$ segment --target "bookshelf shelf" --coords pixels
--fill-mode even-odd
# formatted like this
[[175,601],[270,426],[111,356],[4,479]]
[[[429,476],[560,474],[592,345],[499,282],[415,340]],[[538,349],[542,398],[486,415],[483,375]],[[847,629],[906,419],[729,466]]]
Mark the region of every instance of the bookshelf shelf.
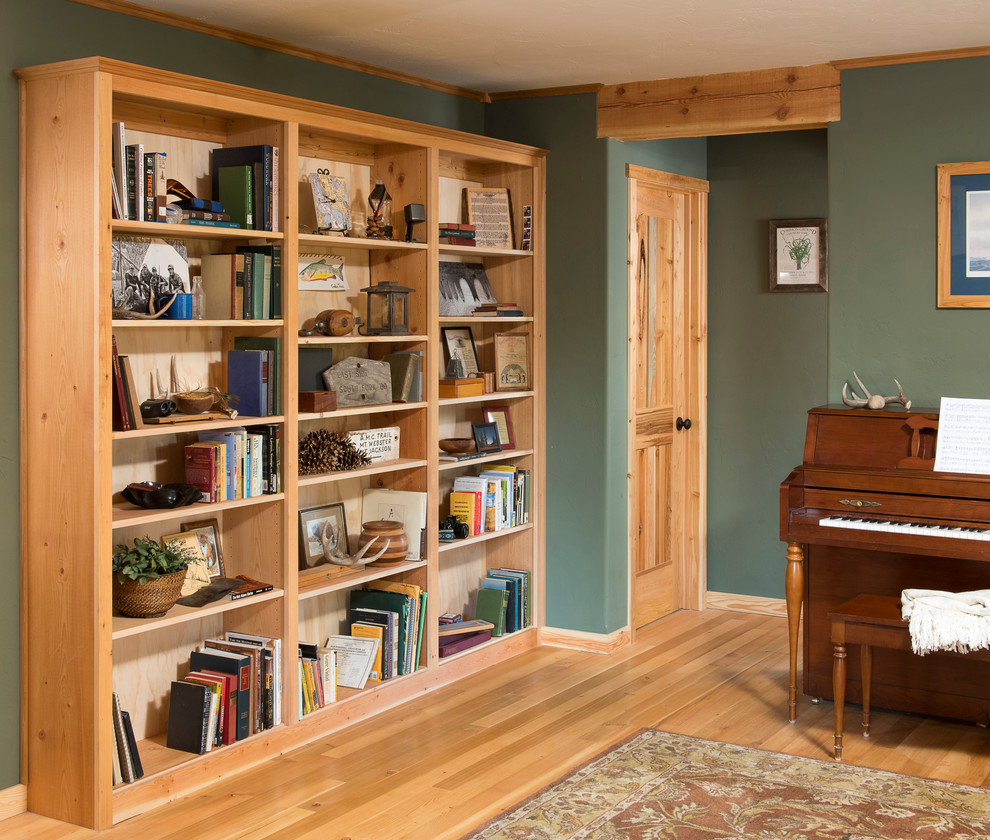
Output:
[[537,634],[537,627],[528,627],[515,632],[494,637],[482,643],[439,660],[440,667],[452,665],[460,660],[469,659],[473,657],[484,657],[493,654],[499,647],[512,645],[516,646]]
[[300,476],[298,483],[300,487],[305,487],[355,479],[387,473],[427,467],[427,460],[408,458],[400,458],[395,460],[378,462],[351,470],[313,475]]
[[439,317],[439,322],[441,326],[447,325],[494,324],[528,324],[533,323],[534,318],[526,316],[476,316],[475,315],[458,317],[450,316]]
[[165,523],[182,519],[206,519],[221,512],[244,508],[280,504],[284,502],[285,494],[271,494],[243,499],[231,500],[209,504],[196,503],[182,507],[167,509],[149,509],[137,508],[124,501],[114,503],[112,526],[114,530],[141,525],[156,523]]
[[531,522],[523,525],[506,528],[496,531],[473,536],[447,543],[440,543],[438,549],[442,553],[468,548],[483,543],[508,537],[520,533],[532,530],[534,526]]
[[315,574],[310,582],[299,585],[299,599],[303,600],[317,597],[355,587],[367,582],[421,569],[426,565],[426,561],[415,561],[377,567],[370,564],[356,569],[349,569],[345,567],[336,567],[342,570],[334,572],[329,576],[318,581]]
[[534,455],[534,450],[530,449],[515,449],[511,450],[504,450],[500,452],[459,461],[449,461],[441,460],[437,468],[442,471],[451,470],[468,467],[469,468],[475,465],[495,463]]
[[274,600],[284,597],[284,592],[279,588],[271,591],[234,600],[227,596],[216,602],[197,608],[178,605],[173,606],[164,617],[156,619],[138,619],[115,615],[113,619],[112,639],[116,640],[148,633],[158,632],[185,622],[196,621],[230,611],[253,606],[262,602]]
[[[507,564],[530,573],[534,626],[543,623],[545,408],[545,153],[540,149],[99,57],[19,70],[21,157],[21,405],[24,416],[46,420],[21,424],[22,492],[20,539],[23,587],[23,731],[47,733],[24,741],[28,809],[44,816],[101,830],[386,708],[488,667],[538,643],[538,633],[529,629],[441,663],[437,630],[440,613],[470,611],[486,568]],[[205,258],[259,243],[279,249],[281,319],[114,319],[111,294],[134,280],[121,271],[126,248],[113,248],[115,237],[180,240],[191,278],[203,273]],[[228,632],[282,640],[282,724],[200,756],[166,748],[171,683],[188,673],[192,651]],[[417,671],[353,693],[341,691],[338,702],[302,717],[296,655],[300,645],[350,631],[353,594],[374,583],[427,593]],[[280,232],[113,219],[111,182],[122,147],[165,155],[167,175],[208,196],[218,150],[270,145],[257,171],[269,186]],[[116,544],[146,535],[155,540],[214,520],[227,576],[241,574],[273,584],[272,592],[197,608],[174,607],[160,620],[113,616],[110,560]],[[174,363],[177,379],[225,388],[229,351],[276,341],[282,401],[280,416],[202,419],[114,432],[115,386],[113,348],[128,359],[130,394],[142,402]],[[203,434],[250,426],[279,428],[281,493],[149,511],[119,500],[119,491],[133,481],[183,481],[185,447]],[[415,492],[426,510],[420,559],[341,570],[324,577],[298,567],[304,530],[324,508],[343,518],[353,551],[369,505],[381,519],[383,491]],[[351,357],[374,359],[409,350],[420,357],[421,401],[300,413],[300,349],[336,362]],[[510,465],[529,472],[533,491],[528,524],[440,546],[438,530],[454,480],[473,466]],[[494,371],[494,334],[502,328],[528,337],[533,390],[440,400],[437,387],[445,368],[441,325],[471,324],[482,371]],[[461,218],[464,189],[508,189],[514,205],[532,207],[532,251],[439,245],[438,224]],[[346,186],[354,233],[367,231],[368,194],[380,179],[391,195],[396,236],[405,234],[401,207],[422,203],[428,220],[416,227],[417,242],[318,235],[310,175],[324,169]],[[299,476],[297,458],[300,439],[314,429],[345,432],[399,427],[402,458],[332,475]],[[384,281],[406,286],[409,335],[300,336],[328,308],[366,317],[364,288]],[[517,302],[525,318],[440,318],[440,267],[443,261],[482,262],[497,300]],[[517,448],[466,462],[439,462],[436,441],[469,434],[485,406],[507,406]],[[112,786],[111,759],[116,752],[112,694],[130,714],[146,775],[135,783]],[[312,253],[343,269],[347,289],[309,289],[297,280],[300,257]],[[58,673],[61,702],[51,703],[49,682]],[[216,270],[211,288],[226,301],[226,286]],[[69,215],[81,195],[91,205]],[[72,376],[52,374],[54,359]],[[234,261],[231,295],[238,293]],[[278,161],[266,179],[264,163]]]
[[330,412],[308,413],[300,413],[298,417],[299,422],[306,421],[328,419],[398,412],[411,412],[426,408],[428,404],[424,402],[416,403],[390,403],[381,405],[341,409]]

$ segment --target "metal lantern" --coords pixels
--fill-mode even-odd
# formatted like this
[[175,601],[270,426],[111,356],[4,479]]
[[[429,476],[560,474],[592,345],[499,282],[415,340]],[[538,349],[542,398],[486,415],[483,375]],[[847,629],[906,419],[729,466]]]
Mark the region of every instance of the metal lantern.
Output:
[[392,239],[393,232],[391,203],[392,199],[385,187],[383,181],[378,180],[369,197],[371,213],[367,221],[365,234],[367,238],[382,239]]
[[367,295],[367,304],[365,324],[358,331],[363,335],[410,335],[409,320],[408,296],[414,289],[402,286],[395,282],[387,281],[359,290]]

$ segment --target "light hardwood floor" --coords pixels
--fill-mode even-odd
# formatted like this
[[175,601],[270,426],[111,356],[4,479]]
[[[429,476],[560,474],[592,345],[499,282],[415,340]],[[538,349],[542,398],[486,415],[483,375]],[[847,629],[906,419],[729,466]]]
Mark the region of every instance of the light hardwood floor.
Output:
[[[802,696],[797,724],[786,723],[787,658],[785,621],[781,618],[712,609],[702,612],[680,611],[638,632],[635,643],[610,657],[548,647],[528,652],[485,673],[424,696],[176,802],[97,834],[26,813],[0,823],[0,836],[8,840],[76,840],[81,837],[120,840],[228,840],[453,840],[639,728],[648,727],[830,761],[833,705],[827,701],[816,706]],[[881,710],[873,714],[873,736],[867,741],[855,734],[858,706],[848,711],[844,762],[985,787],[990,786],[990,732],[976,727]]]

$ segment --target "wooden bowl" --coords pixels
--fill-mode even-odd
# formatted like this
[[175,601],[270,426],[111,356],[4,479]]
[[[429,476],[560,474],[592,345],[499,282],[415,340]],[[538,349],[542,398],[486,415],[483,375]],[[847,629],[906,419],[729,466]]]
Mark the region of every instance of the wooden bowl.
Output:
[[368,564],[373,566],[388,565],[404,561],[408,551],[408,540],[402,523],[394,520],[375,520],[363,523],[362,530],[359,540],[359,549],[364,547],[370,542],[375,542],[367,552],[372,556],[378,552],[387,539],[388,547],[384,554],[378,560]]
[[177,407],[178,412],[185,414],[201,414],[208,411],[212,408],[215,398],[212,393],[205,393],[187,392],[189,393],[175,394],[173,397]]
[[450,454],[458,455],[470,453],[476,451],[476,441],[472,438],[452,438],[450,439],[441,439],[439,442],[439,448],[444,452]]

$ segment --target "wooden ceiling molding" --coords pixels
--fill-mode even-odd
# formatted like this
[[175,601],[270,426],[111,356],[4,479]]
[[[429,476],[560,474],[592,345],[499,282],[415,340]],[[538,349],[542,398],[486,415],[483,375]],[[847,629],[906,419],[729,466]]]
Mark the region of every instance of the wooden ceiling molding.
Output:
[[598,94],[598,136],[629,141],[820,128],[840,118],[840,71],[830,63],[803,67],[791,67],[602,86]]

